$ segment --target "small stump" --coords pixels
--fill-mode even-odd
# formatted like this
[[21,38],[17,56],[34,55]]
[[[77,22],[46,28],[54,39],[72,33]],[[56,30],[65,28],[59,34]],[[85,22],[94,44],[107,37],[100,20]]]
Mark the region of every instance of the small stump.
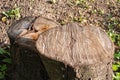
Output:
[[[35,70],[39,69],[40,70],[45,74],[37,80],[65,80],[112,80],[112,71],[111,67],[114,50],[114,46],[113,44],[105,32],[101,28],[92,26],[86,27],[82,27],[80,26],[76,23],[69,23],[63,26],[62,26],[55,22],[51,20],[44,18],[40,17],[36,18],[29,17],[21,20],[11,26],[8,32],[11,42],[11,50],[13,55],[13,64],[22,69],[26,68],[26,66],[18,66],[21,65],[17,63],[23,63],[21,60],[24,58],[22,57],[26,58],[28,62],[35,63],[34,66],[36,68],[29,68],[33,70],[33,72],[26,71],[22,70],[18,73],[17,73],[19,77],[20,75],[18,74],[22,74],[22,72],[27,74],[28,72],[36,74]],[[29,51],[31,51],[31,56],[33,57],[29,58],[27,58],[28,56],[23,57],[27,54],[28,53],[22,52],[25,54],[22,54],[21,49],[22,48],[24,52],[26,48]],[[36,55],[39,54],[39,60],[36,61],[36,57],[38,60],[38,55],[37,57],[33,56]],[[16,51],[16,45],[18,45],[17,49],[20,51]],[[21,54],[24,56],[14,56],[15,55],[19,55]],[[34,79],[32,79],[28,77],[26,79],[32,80]],[[40,65],[39,68],[35,66]],[[36,76],[41,76],[41,72],[40,74]],[[32,75],[32,77],[37,77],[34,75]],[[16,63],[16,58],[18,59]],[[31,59],[32,58],[33,58],[32,62]],[[17,72],[18,68],[16,68]],[[21,80],[20,79],[16,79],[19,80]],[[23,80],[25,80],[25,79],[21,79]]]

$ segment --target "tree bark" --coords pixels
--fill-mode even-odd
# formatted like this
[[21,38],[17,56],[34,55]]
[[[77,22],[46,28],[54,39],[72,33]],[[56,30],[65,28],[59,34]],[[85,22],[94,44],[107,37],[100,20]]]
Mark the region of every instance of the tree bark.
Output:
[[12,71],[13,69],[12,73],[11,78],[12,76],[12,80],[49,80],[49,78],[45,68],[37,52],[34,51],[26,48],[26,47],[16,44],[12,45],[11,46],[11,53],[13,65],[12,66]]
[[86,27],[82,27],[80,26],[76,23],[70,23],[63,26],[62,26],[55,22],[51,20],[45,18],[39,17],[35,18],[33,17],[29,17],[23,19],[12,25],[8,32],[9,37],[11,42],[11,50],[13,62],[13,68],[15,68],[13,72],[14,76],[13,80],[65,80],[112,80],[112,71],[111,67],[114,50],[114,46],[113,44],[105,32],[101,28],[92,26]]

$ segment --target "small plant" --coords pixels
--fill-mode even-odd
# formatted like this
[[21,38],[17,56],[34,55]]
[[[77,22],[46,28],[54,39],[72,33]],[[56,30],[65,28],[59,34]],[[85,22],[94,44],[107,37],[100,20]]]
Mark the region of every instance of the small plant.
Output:
[[81,15],[78,17],[72,17],[72,21],[75,22],[80,22],[81,23],[84,19],[85,18]]
[[118,34],[113,30],[109,30],[108,33],[108,34],[112,40],[113,42],[118,43],[120,38],[120,35]]
[[113,80],[120,80],[120,72],[117,71],[120,69],[120,62],[117,62],[112,65],[113,72],[114,70]]
[[[108,23],[107,23],[107,26],[108,26],[108,34],[112,40],[115,43],[115,45],[120,46],[120,33],[119,32],[117,32],[117,29],[119,29],[119,25],[120,25],[120,23],[118,19],[116,19],[113,15],[110,14],[108,15]],[[118,28],[116,29],[116,28]]]
[[[114,54],[114,57],[116,61],[115,62],[114,64],[113,62],[112,68],[114,72],[113,76],[113,80],[120,80],[120,71],[119,73],[120,67],[120,62],[118,62],[120,59],[120,50],[116,50]],[[116,46],[120,47],[120,35],[118,34],[113,30],[109,30],[108,33],[108,34],[111,38],[113,42],[114,42]]]
[[76,2],[75,2],[77,6],[81,6],[80,7],[88,9],[89,7],[88,2],[87,4],[87,0],[76,0]]
[[2,12],[3,18],[2,16],[2,21],[6,21],[7,18],[14,18],[19,19],[21,17],[20,12],[20,8],[16,8],[5,12]]
[[116,51],[115,55],[114,53],[114,58],[120,60],[120,51],[118,49],[118,51]]
[[0,79],[4,79],[5,77],[6,72],[7,68],[8,67],[4,64],[2,65],[0,65]]
[[63,24],[67,23],[63,20],[58,20],[58,21],[61,25],[65,25]]
[[5,76],[8,74],[6,73],[8,66],[7,68],[7,64],[10,64],[11,62],[10,53],[5,50],[1,48],[0,49],[0,80],[3,79],[5,79]]
[[[120,48],[119,50],[120,44],[120,34],[117,30],[119,26],[119,20],[112,15],[110,13],[108,16],[108,20],[107,24],[108,28],[108,34],[113,42],[114,42],[116,49],[114,55],[115,62],[113,63],[112,68],[114,73],[113,76],[113,80],[120,80],[120,70],[119,72],[120,68],[120,61],[119,63],[120,57]],[[116,28],[117,28],[117,29],[116,30]]]
[[98,10],[98,14],[103,15],[105,13],[104,10]]
[[118,0],[116,1],[120,3],[120,0]]

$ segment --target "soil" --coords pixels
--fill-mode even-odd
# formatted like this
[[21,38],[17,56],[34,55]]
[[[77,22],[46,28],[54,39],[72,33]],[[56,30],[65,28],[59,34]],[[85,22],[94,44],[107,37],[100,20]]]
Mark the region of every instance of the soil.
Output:
[[[0,47],[4,46],[5,44],[9,44],[9,40],[7,36],[7,31],[11,24],[15,22],[17,20],[15,19],[7,19],[6,23],[1,20],[4,15],[2,15],[2,12],[5,12],[16,8],[20,8],[20,12],[21,18],[28,16],[40,16],[48,18],[58,22],[62,24],[65,24],[69,22],[77,22],[81,25],[84,26],[88,26],[92,25],[96,26],[101,27],[107,30],[108,28],[108,24],[110,21],[108,17],[110,15],[119,22],[120,22],[120,1],[118,0],[55,0],[57,2],[53,3],[52,2],[53,0],[0,0],[0,35]],[[114,25],[115,28],[119,33],[120,29],[120,25]]]

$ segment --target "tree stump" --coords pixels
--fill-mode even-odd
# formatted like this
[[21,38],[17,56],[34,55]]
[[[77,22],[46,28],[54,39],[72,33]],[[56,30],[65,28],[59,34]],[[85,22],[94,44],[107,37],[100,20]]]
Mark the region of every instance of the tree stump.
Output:
[[[49,27],[47,27],[50,23],[51,27],[49,28],[55,27],[51,25],[55,24],[58,25],[52,21],[47,20],[49,19],[43,18],[42,17],[37,19],[34,17],[27,17],[25,18],[24,18],[12,24],[9,30],[8,31],[8,35],[10,39],[11,47],[11,55],[13,64],[12,68],[13,66],[13,71],[11,77],[12,75],[12,80],[49,80],[49,78],[45,68],[42,61],[41,60],[41,59],[38,54],[38,50],[36,50],[35,43],[39,33],[40,33]],[[35,26],[33,29],[33,24],[35,20]],[[38,29],[37,25],[38,26],[40,27]],[[41,25],[38,25],[39,23]],[[44,25],[45,27],[42,26]],[[37,30],[40,29],[39,31]]]
[[[12,57],[16,73],[13,73],[20,77],[12,80],[28,80],[26,79],[33,80],[84,80],[112,80],[112,71],[111,66],[113,57],[114,49],[114,45],[109,38],[105,32],[105,31],[98,27],[91,26],[87,27],[82,27],[80,26],[76,23],[69,23],[63,26],[62,26],[55,22],[51,20],[45,18],[39,17],[37,18],[29,17],[23,19],[12,25],[8,32],[11,42],[11,47]],[[29,70],[26,68],[29,67]],[[24,75],[20,75],[24,73]],[[20,79],[18,78],[23,77]],[[24,65],[26,64],[27,66]],[[38,78],[35,77],[37,76]]]

